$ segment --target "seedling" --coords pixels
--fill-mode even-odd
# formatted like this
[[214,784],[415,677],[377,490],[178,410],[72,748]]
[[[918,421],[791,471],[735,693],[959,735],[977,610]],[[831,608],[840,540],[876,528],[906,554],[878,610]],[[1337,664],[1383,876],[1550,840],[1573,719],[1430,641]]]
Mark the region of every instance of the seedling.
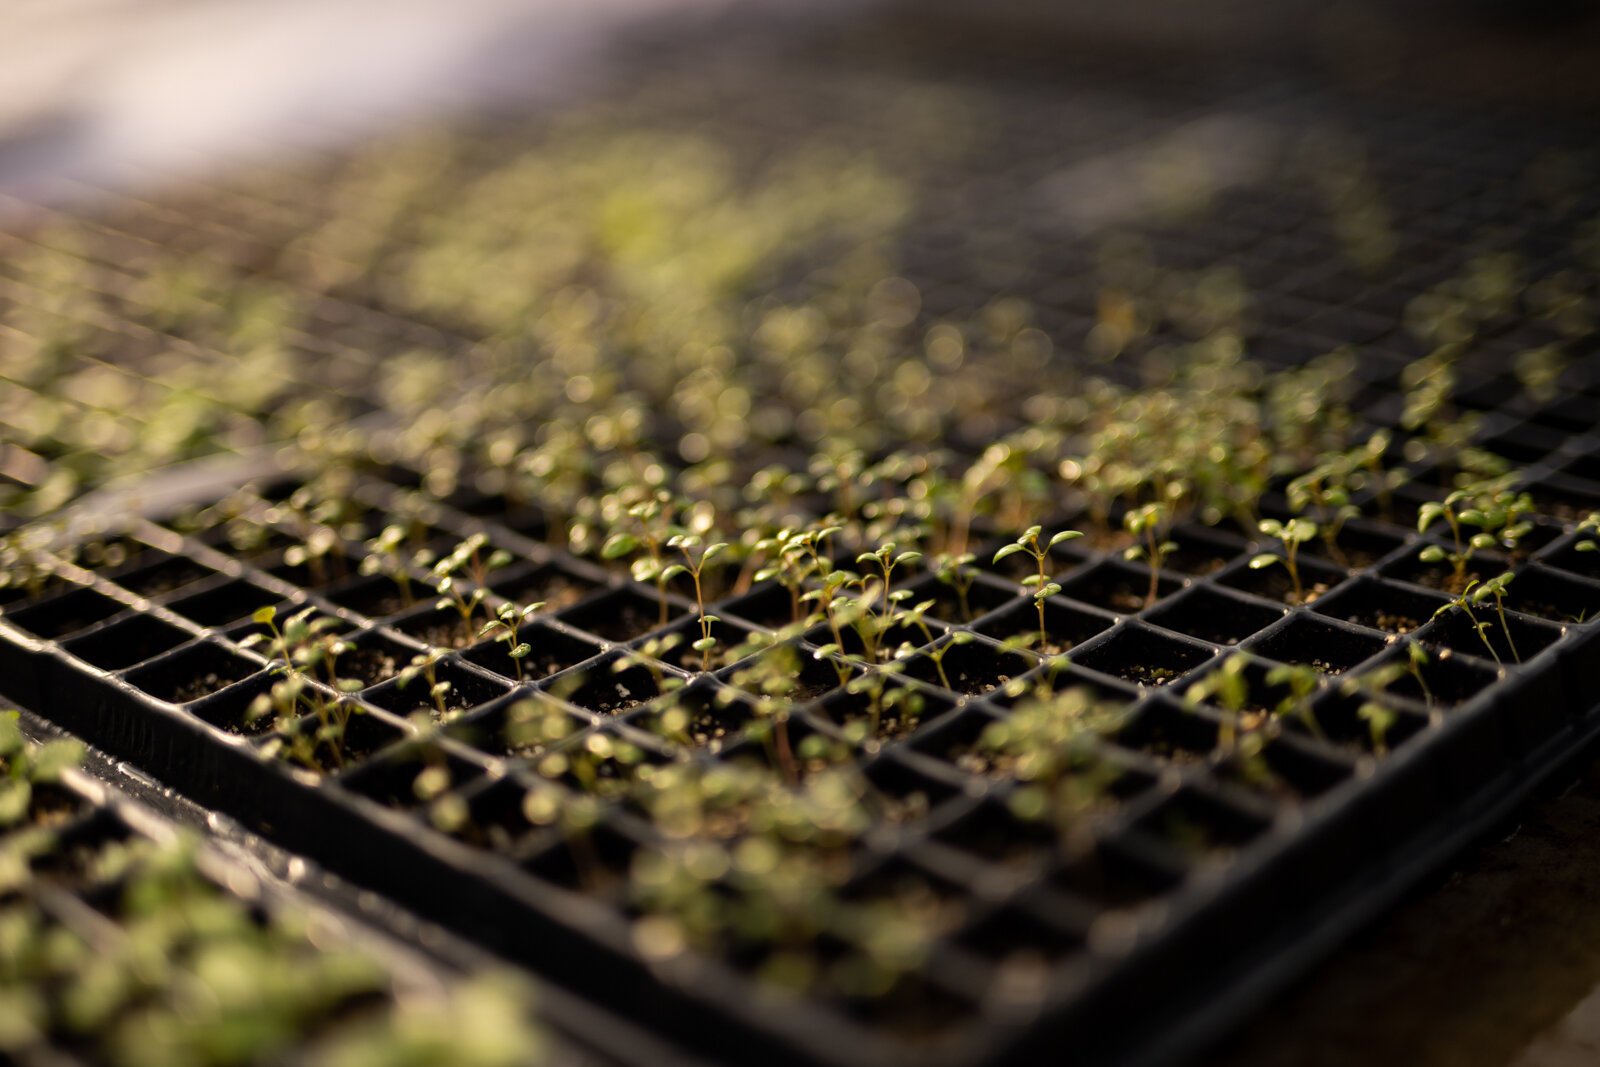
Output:
[[1259,532],[1266,536],[1275,538],[1281,543],[1281,551],[1259,553],[1248,562],[1251,569],[1260,569],[1276,564],[1283,565],[1291,578],[1293,603],[1302,605],[1307,601],[1298,566],[1299,547],[1317,535],[1318,527],[1316,523],[1302,518],[1292,518],[1286,522],[1270,519],[1261,520],[1258,526]]
[[895,665],[885,668],[860,674],[846,684],[846,691],[852,694],[867,696],[868,714],[865,722],[852,724],[853,729],[845,731],[851,740],[859,743],[864,740],[875,742],[881,739],[885,717],[893,717],[902,731],[915,724],[926,704],[921,694],[901,683],[897,683],[894,674]]
[[430,823],[442,833],[456,833],[471,820],[468,805],[459,793],[452,791],[453,782],[449,762],[443,749],[437,742],[437,723],[425,712],[418,712],[408,717],[419,736],[416,753],[423,766],[413,780],[412,787],[414,796],[425,805]]
[[512,660],[517,680],[522,680],[522,662],[533,650],[531,645],[520,638],[520,627],[544,608],[544,602],[537,602],[520,608],[513,604],[504,604],[497,611],[496,618],[485,624],[479,631],[479,638],[494,635],[494,639],[507,645],[507,655]]
[[[63,771],[81,762],[85,749],[80,741],[62,739],[35,746],[30,744],[21,732],[18,712],[0,710],[0,831],[20,825],[28,818],[36,787],[57,781]],[[4,890],[4,881],[0,878],[0,891]]]
[[402,525],[392,524],[385,527],[377,536],[366,543],[367,554],[362,558],[359,568],[362,575],[384,575],[394,582],[403,606],[409,608],[415,601],[408,558],[405,549],[407,531]]
[[1035,525],[1030,527],[1014,542],[999,549],[991,561],[996,564],[1009,556],[1019,552],[1026,552],[1034,558],[1037,566],[1037,573],[1024,578],[1021,583],[1025,592],[1030,592],[1038,615],[1040,649],[1048,646],[1045,605],[1047,599],[1061,591],[1061,585],[1049,581],[1046,566],[1049,551],[1057,545],[1084,536],[1079,530],[1065,530],[1055,533],[1046,544],[1041,545],[1042,527]]
[[420,677],[426,684],[426,698],[432,702],[435,713],[440,721],[450,716],[447,700],[452,688],[451,681],[439,679],[437,675],[438,664],[446,654],[439,649],[432,649],[414,657],[396,676],[396,686],[404,690],[416,683]]
[[659,608],[658,625],[665,625],[668,619],[667,585],[671,577],[665,556],[669,539],[673,536],[674,498],[666,489],[654,489],[646,499],[627,506],[612,519],[612,531],[601,546],[600,555],[603,560],[617,560],[643,552],[631,561],[630,572],[635,581],[656,585]]
[[1314,508],[1318,518],[1318,527],[1329,557],[1341,566],[1347,566],[1349,561],[1338,543],[1338,535],[1348,520],[1359,515],[1359,510],[1351,501],[1351,482],[1357,470],[1355,463],[1364,453],[1359,451],[1354,453],[1334,453],[1306,474],[1289,482],[1287,492],[1290,506],[1299,512]]
[[1042,692],[1019,703],[1008,718],[987,725],[976,745],[992,772],[1014,777],[1020,785],[1010,794],[1009,807],[1022,819],[1051,821],[1065,836],[1074,831],[1082,814],[1100,802],[1115,777],[1115,769],[1099,757],[1098,739],[1114,731],[1126,720],[1127,708],[1097,698],[1090,689],[1073,687],[1060,692]]
[[[1472,604],[1481,604],[1481,598],[1472,596],[1478,583],[1473,580],[1468,581],[1464,589],[1447,603],[1440,606],[1435,612],[1432,618],[1438,618],[1454,610],[1460,610],[1468,617],[1481,641],[1498,666],[1505,666],[1486,633],[1494,624],[1479,619],[1472,610]],[[1504,583],[1501,583],[1502,595]]]
[[[490,571],[507,565],[514,559],[508,551],[497,548],[484,557],[483,549],[488,546],[488,536],[482,533],[474,533],[462,542],[449,554],[436,562],[432,568],[436,591],[441,595],[436,605],[439,609],[453,608],[460,616],[463,635],[469,635],[474,631],[473,616],[487,596],[487,579]],[[463,589],[462,576],[469,578],[474,585],[470,592]]]
[[[1533,526],[1520,518],[1533,507],[1526,495],[1513,493],[1508,488],[1509,479],[1498,479],[1487,483],[1480,483],[1452,492],[1442,502],[1426,502],[1419,508],[1417,527],[1419,533],[1424,533],[1442,518],[1449,529],[1453,544],[1451,551],[1436,545],[1424,546],[1419,555],[1420,560],[1430,563],[1450,562],[1452,570],[1448,589],[1452,592],[1463,592],[1468,585],[1468,568],[1476,551],[1493,549],[1502,538],[1513,549]],[[1479,532],[1467,534],[1466,527],[1476,528]]]
[[1171,519],[1167,506],[1161,503],[1153,503],[1129,511],[1124,517],[1124,528],[1139,542],[1124,551],[1123,556],[1130,561],[1145,560],[1151,572],[1150,581],[1145,601],[1146,609],[1154,604],[1159,594],[1160,571],[1168,555],[1179,546],[1165,537]]
[[771,561],[755,573],[755,581],[776,580],[789,592],[791,603],[792,621],[797,625],[805,621],[802,598],[808,582],[833,571],[832,560],[821,553],[826,540],[841,530],[839,526],[825,526],[817,529],[797,530],[790,527],[756,543],[757,550],[769,554]]
[[315,617],[317,608],[308,607],[287,618],[281,628],[276,623],[276,607],[266,606],[252,613],[252,621],[267,628],[267,633],[250,634],[238,643],[242,649],[265,645],[268,657],[280,661],[278,669],[295,674],[314,675],[320,667],[328,684],[342,691],[351,692],[360,688],[360,683],[352,680],[342,680],[337,677],[337,660],[352,646],[332,631],[340,625],[340,620],[329,616]]
[[690,646],[701,654],[702,670],[711,670],[711,655],[716,646],[716,640],[711,627],[721,619],[706,613],[703,580],[704,569],[711,560],[729,547],[724,541],[706,545],[700,535],[691,533],[674,534],[667,542],[667,547],[678,550],[684,563],[668,565],[663,572],[665,581],[687,572],[692,578],[697,608],[700,637]]
[[1500,622],[1502,632],[1515,662],[1521,663],[1520,654],[1515,645],[1513,635],[1505,613],[1504,603],[1507,593],[1507,588],[1515,576],[1513,572],[1507,571],[1495,577],[1479,584],[1469,594],[1473,603],[1481,605],[1487,600],[1493,600],[1495,610]]
[[1583,516],[1576,527],[1576,533],[1583,536],[1574,545],[1575,551],[1590,553],[1600,551],[1600,543],[1595,538],[1600,535],[1600,512],[1589,512]]
[[971,590],[978,573],[973,564],[976,558],[970,553],[950,554],[945,552],[935,560],[935,574],[938,580],[953,591],[958,601],[962,622],[972,622],[973,614],[969,599]]

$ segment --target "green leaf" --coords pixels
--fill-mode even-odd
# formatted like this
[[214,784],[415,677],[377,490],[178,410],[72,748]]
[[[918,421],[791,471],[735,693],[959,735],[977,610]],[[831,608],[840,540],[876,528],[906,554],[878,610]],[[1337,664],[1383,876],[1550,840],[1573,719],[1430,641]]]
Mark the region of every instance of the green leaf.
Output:
[[1251,569],[1258,570],[1276,563],[1280,562],[1280,557],[1275,554],[1269,553],[1262,553],[1255,556],[1249,561],[1248,566]]
[[1071,530],[1064,530],[1055,534],[1048,543],[1048,547],[1053,547],[1061,543],[1083,537],[1084,535],[1081,531]]
[[254,622],[260,624],[270,624],[275,620],[277,612],[276,606],[265,606],[254,611],[251,617]]
[[607,560],[613,560],[629,554],[636,550],[639,544],[638,539],[629,533],[617,533],[608,538],[601,548],[601,558]]
[[705,652],[709,651],[715,647],[717,643],[716,637],[704,637],[692,643],[691,648],[696,651],[701,652]]
[[1419,554],[1419,558],[1422,562],[1431,563],[1438,563],[1446,561],[1446,554],[1443,548],[1429,545],[1423,548]]
[[992,563],[996,564],[1009,556],[1019,552],[1024,551],[1025,547],[1022,543],[1014,543],[1004,546],[996,552],[993,558]]

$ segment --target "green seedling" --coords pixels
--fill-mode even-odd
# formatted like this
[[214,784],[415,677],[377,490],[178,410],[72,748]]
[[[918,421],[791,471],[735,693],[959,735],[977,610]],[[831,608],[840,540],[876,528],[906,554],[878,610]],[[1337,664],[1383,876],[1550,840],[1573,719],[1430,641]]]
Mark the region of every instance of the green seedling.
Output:
[[438,678],[438,664],[446,654],[440,650],[434,649],[417,655],[396,676],[397,688],[407,689],[420,679],[426,684],[426,699],[432,702],[434,711],[440,721],[450,717],[448,698],[453,689],[452,682]]
[[504,643],[507,649],[507,656],[512,660],[517,680],[521,680],[523,676],[522,662],[533,650],[531,645],[521,639],[521,627],[546,606],[542,602],[537,602],[520,608],[513,604],[504,604],[498,610],[494,619],[484,625],[479,631],[479,638],[493,636],[495,640]]
[[1177,545],[1165,536],[1170,524],[1170,512],[1165,504],[1153,503],[1129,511],[1124,518],[1124,529],[1138,542],[1124,551],[1124,558],[1133,561],[1144,560],[1151,572],[1145,603],[1146,609],[1154,604],[1159,594],[1160,571],[1169,554],[1177,549]]
[[1084,536],[1079,530],[1065,530],[1055,533],[1045,544],[1041,544],[1042,526],[1030,526],[1015,542],[998,549],[991,562],[996,564],[1014,553],[1025,552],[1032,556],[1037,566],[1037,573],[1024,578],[1021,583],[1025,592],[1030,592],[1036,608],[1039,627],[1039,641],[1041,650],[1048,647],[1045,604],[1049,597],[1061,592],[1061,585],[1049,581],[1047,571],[1048,552],[1057,545]]
[[706,613],[703,574],[708,563],[729,547],[726,542],[716,542],[706,545],[700,535],[690,533],[674,534],[667,542],[667,547],[678,551],[685,562],[665,567],[663,581],[687,573],[693,581],[700,637],[691,644],[692,648],[701,654],[702,671],[710,671],[712,653],[717,643],[711,628],[721,619]]
[[1281,552],[1260,552],[1249,561],[1250,569],[1260,569],[1276,564],[1283,565],[1291,578],[1293,603],[1298,605],[1306,603],[1305,591],[1298,566],[1299,547],[1317,536],[1318,528],[1317,523],[1301,518],[1292,518],[1286,522],[1270,519],[1261,520],[1257,527],[1261,534],[1277,539],[1281,545]]

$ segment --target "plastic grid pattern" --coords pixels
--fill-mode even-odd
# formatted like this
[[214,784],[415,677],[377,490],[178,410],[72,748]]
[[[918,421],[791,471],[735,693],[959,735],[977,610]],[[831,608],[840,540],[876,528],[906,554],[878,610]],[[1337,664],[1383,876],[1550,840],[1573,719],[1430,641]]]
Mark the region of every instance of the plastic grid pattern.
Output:
[[[1066,857],[1011,818],[1003,803],[1007,787],[973,767],[969,749],[983,725],[1009,711],[994,682],[1044,671],[997,641],[1031,625],[1031,610],[1004,574],[983,575],[971,595],[985,611],[934,627],[973,631],[952,690],[914,669],[931,707],[915,730],[859,757],[869,778],[891,795],[930,797],[927,815],[881,827],[857,877],[868,893],[881,872],[910,869],[965,903],[926,973],[959,1037],[935,1051],[957,1061],[1002,1049],[1021,1055],[1036,1037],[1091,1018],[1136,985],[1147,1004],[1180,994],[1181,970],[1162,978],[1161,960],[1202,957],[1293,919],[1284,911],[1405,850],[1431,821],[1458,819],[1494,790],[1559,756],[1592,729],[1594,609],[1600,608],[1600,577],[1559,523],[1600,501],[1599,364],[1591,355],[1568,366],[1563,399],[1544,404],[1521,396],[1507,357],[1550,334],[1519,316],[1470,354],[1458,402],[1487,412],[1480,439],[1526,469],[1546,520],[1512,590],[1514,633],[1524,662],[1496,674],[1475,634],[1454,619],[1426,621],[1444,597],[1415,561],[1419,539],[1404,520],[1427,486],[1427,471],[1397,493],[1396,523],[1370,515],[1348,528],[1364,556],[1356,568],[1306,566],[1327,586],[1310,606],[1287,608],[1277,573],[1248,570],[1249,543],[1221,529],[1183,530],[1174,578],[1148,610],[1119,603],[1147,579],[1143,568],[1091,550],[1058,552],[1062,593],[1049,604],[1051,635],[1071,642],[1072,665],[1062,678],[1136,703],[1128,725],[1104,743],[1105,757],[1125,769],[1116,808],[1094,816],[1094,845]],[[612,628],[626,599],[649,617],[654,594],[499,524],[494,500],[460,500],[439,512],[440,544],[481,529],[520,559],[489,586],[554,603],[529,634],[548,676],[521,682],[497,669],[493,645],[451,654],[446,670],[472,704],[443,741],[469,807],[497,831],[486,850],[443,839],[393,804],[392,772],[408,752],[392,681],[362,691],[367,756],[328,787],[311,791],[276,765],[252,763],[239,727],[244,706],[268,681],[260,658],[236,648],[250,610],[265,603],[310,604],[346,623],[358,646],[402,657],[420,649],[426,609],[384,615],[361,579],[314,586],[275,558],[241,559],[142,521],[129,530],[150,547],[124,568],[101,574],[60,566],[72,589],[4,611],[8,677],[40,708],[112,747],[141,752],[199,795],[246,812],[317,854],[364,837],[372,862],[355,874],[527,959],[598,944],[623,967],[564,976],[600,995],[650,987],[613,909],[566,893],[557,834],[519,825],[509,785],[528,778],[527,761],[493,747],[495,718],[525,693],[556,702],[587,734],[614,733],[665,759],[663,743],[641,725],[655,710],[645,672],[621,694],[607,665],[650,635]],[[1514,180],[1552,133],[1487,117],[1359,105],[1337,109],[1367,137],[1387,201],[1405,221],[1403,249],[1388,273],[1355,276],[1339,266],[1303,192],[1279,186],[1223,194],[1200,221],[1140,227],[1164,264],[1229,262],[1257,292],[1250,356],[1289,367],[1340,342],[1360,345],[1355,408],[1375,426],[1395,421],[1399,370],[1418,353],[1395,327],[1403,305],[1478,251],[1518,246],[1540,266],[1559,262],[1571,220],[1594,210],[1593,193],[1564,211],[1530,217]],[[1444,711],[1396,694],[1391,756],[1372,761],[1348,703],[1329,682],[1315,703],[1327,741],[1290,727],[1267,750],[1278,781],[1267,791],[1223,779],[1207,759],[1221,716],[1183,709],[1173,695],[1237,647],[1264,663],[1316,660],[1347,674],[1393,658],[1396,618],[1420,624],[1407,636],[1453,654],[1435,665]],[[998,288],[1037,289],[1042,325],[1069,351],[1092,322],[1091,263],[1033,215],[1017,219],[1015,193],[1066,161],[1047,155],[1034,172],[1009,156],[962,175],[949,199],[986,205],[988,226],[966,213],[917,228],[905,254],[930,312],[978,307]],[[798,1059],[875,1062],[888,1041],[813,1004],[763,1014],[740,977],[716,965],[663,987],[661,1016],[688,1000],[734,1026],[723,1050],[754,1033],[777,1034]],[[280,206],[283,236],[299,229],[293,188],[217,195],[211,217],[177,216],[135,203],[106,227],[107,257],[143,241],[229,256]],[[992,1009],[1017,945],[1045,954],[1051,970],[1046,1000],[1022,1013],[1049,1015],[1055,1025],[1025,1032]],[[645,826],[615,809],[601,829],[612,863],[649,841]],[[711,607],[732,628],[772,624],[770,590]],[[1027,104],[1004,135],[1031,139],[1065,124],[1025,85]],[[843,698],[832,692],[796,711],[797,729],[837,735]],[[1295,116],[1328,104],[1277,90],[1250,99],[1264,112]],[[398,321],[349,294],[314,298],[353,322]],[[1105,147],[1138,125],[1100,101],[1076,111],[1082,124],[1107,119]],[[232,684],[180,705],[178,687],[201,672]],[[571,933],[573,941],[512,934],[493,918],[545,921],[538,934]],[[1218,106],[1210,100],[1157,113],[1139,132]],[[691,695],[729,686],[732,670],[692,681]],[[392,487],[374,480],[361,499],[381,511]],[[732,738],[695,758],[728,759],[746,751]],[[381,353],[371,333],[357,331],[352,352]],[[1172,672],[1158,686],[1136,684],[1150,666]],[[782,91],[745,108],[764,121]],[[687,622],[690,604],[675,596],[673,627]],[[228,753],[187,767],[182,754]],[[596,684],[556,695],[576,675]]]

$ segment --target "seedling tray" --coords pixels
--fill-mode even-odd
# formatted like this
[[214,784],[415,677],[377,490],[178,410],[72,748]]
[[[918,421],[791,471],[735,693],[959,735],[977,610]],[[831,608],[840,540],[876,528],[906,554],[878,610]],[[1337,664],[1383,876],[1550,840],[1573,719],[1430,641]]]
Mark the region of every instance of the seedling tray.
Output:
[[[1121,773],[1115,808],[1094,817],[1092,841],[1069,849],[1009,812],[1006,787],[967,758],[982,726],[1009,713],[1006,680],[1035,678],[1050,669],[999,642],[1034,623],[1033,609],[1008,576],[983,573],[968,596],[975,617],[938,623],[935,646],[962,630],[973,639],[945,659],[946,686],[919,653],[907,672],[928,703],[917,728],[853,757],[885,795],[922,798],[926,812],[878,827],[857,859],[860,892],[877,892],[908,868],[955,899],[961,919],[932,956],[905,1019],[877,1020],[854,1004],[771,999],[730,961],[686,956],[662,966],[640,952],[615,892],[580,883],[564,836],[526,823],[516,799],[540,778],[503,743],[504,715],[517,699],[531,695],[573,718],[575,747],[598,735],[633,743],[651,760],[682,758],[648,727],[658,708],[653,675],[685,677],[691,696],[731,688],[735,665],[704,675],[671,662],[616,673],[611,664],[688,621],[693,604],[673,598],[664,628],[649,590],[498,523],[495,500],[460,499],[430,517],[441,544],[482,530],[517,559],[489,582],[496,591],[556,590],[527,637],[544,655],[521,681],[492,641],[452,650],[430,604],[389,605],[355,569],[359,540],[340,546],[351,562],[312,581],[269,547],[260,555],[234,551],[216,529],[189,536],[144,517],[121,523],[115,564],[97,569],[54,556],[46,590],[3,606],[0,649],[9,697],[284,846],[592,999],[624,1004],[645,1025],[731,1061],[751,1053],[795,1064],[1024,1062],[1068,1041],[1086,1063],[1179,1052],[1285,974],[1297,971],[1583,751],[1600,727],[1595,640],[1600,583],[1567,570],[1575,537],[1556,526],[1520,570],[1510,617],[1523,661],[1495,665],[1472,629],[1430,611],[1445,599],[1411,573],[1421,538],[1399,526],[1363,518],[1361,541],[1379,548],[1361,567],[1305,566],[1322,590],[1308,606],[1293,606],[1247,562],[1256,546],[1216,529],[1179,529],[1196,562],[1146,609],[1119,602],[1148,572],[1075,542],[1054,566],[1062,592],[1048,603],[1047,627],[1072,660],[1055,685],[1085,684],[1132,707],[1125,724],[1103,747]],[[352,733],[352,762],[323,781],[262,756],[244,714],[272,678],[261,656],[239,646],[255,609],[271,603],[283,614],[307,605],[338,621],[374,665]],[[1316,663],[1329,674],[1314,705],[1325,737],[1286,728],[1265,751],[1275,780],[1255,789],[1212,756],[1222,713],[1186,707],[1177,695],[1237,649],[1261,663]],[[431,828],[408,789],[420,752],[403,715],[421,702],[383,677],[430,640],[442,642],[461,713],[435,742],[480,831],[452,838]],[[1398,692],[1387,699],[1397,719],[1381,759],[1336,681],[1401,655],[1396,629],[1433,651],[1430,704]],[[593,840],[604,869],[621,872],[654,831],[614,803]],[[790,728],[840,738],[853,701],[824,670]],[[709,609],[731,629],[769,627],[773,589],[760,587]],[[395,471],[362,479],[352,496],[380,522],[410,480]],[[1483,435],[1516,442],[1543,440],[1541,415],[1489,417]],[[1593,436],[1570,436],[1528,470],[1530,479],[1595,453]],[[709,761],[749,758],[734,703],[722,738],[691,756]],[[294,474],[256,468],[262,510],[295,488]]]
[[[1346,530],[1347,567],[1307,550],[1300,567],[1316,599],[1290,606],[1283,570],[1249,566],[1261,546],[1223,527],[1179,526],[1177,551],[1145,607],[1148,569],[1078,540],[1053,553],[1045,629],[1072,662],[1051,685],[1083,685],[1127,706],[1126,722],[1096,750],[1119,774],[1111,802],[1066,843],[1011,813],[1012,786],[973,759],[974,740],[1015,705],[1006,683],[1052,676],[1037,656],[1002,644],[1036,624],[1013,570],[986,562],[1014,531],[978,531],[979,575],[962,610],[928,574],[908,574],[909,589],[938,602],[905,672],[926,703],[920,720],[876,745],[846,738],[860,705],[813,659],[791,732],[836,740],[890,805],[851,857],[851,893],[891,903],[911,883],[951,919],[910,986],[898,997],[792,999],[763,989],[740,954],[659,956],[643,950],[620,884],[632,857],[661,843],[623,802],[609,801],[581,859],[562,833],[526,822],[520,797],[551,784],[504,741],[506,715],[527,697],[571,721],[570,750],[601,740],[633,744],[647,761],[684,758],[654,731],[660,677],[680,679],[707,712],[689,759],[710,764],[760,757],[737,688],[738,663],[699,673],[682,651],[655,658],[654,639],[693,628],[694,604],[674,592],[662,624],[653,588],[551,545],[538,510],[470,489],[433,502],[420,539],[441,549],[480,531],[515,561],[489,578],[491,600],[546,601],[524,636],[535,652],[519,671],[494,641],[456,647],[449,616],[358,572],[364,544],[428,477],[374,464],[349,489],[359,518],[315,568],[287,558],[288,534],[240,548],[226,527],[177,521],[248,483],[247,515],[266,524],[304,477],[230,436],[242,458],[174,472],[82,505],[44,559],[49,578],[0,602],[0,691],[277,844],[653,1030],[722,1061],[809,1065],[1022,1063],[1069,1054],[1086,1065],[1180,1057],[1312,961],[1584,751],[1600,728],[1600,580],[1571,523],[1600,500],[1600,366],[1589,339],[1571,342],[1555,399],[1531,397],[1508,368],[1512,355],[1553,335],[1520,310],[1489,326],[1459,361],[1455,405],[1482,413],[1475,442],[1517,464],[1542,513],[1507,602],[1515,646],[1489,650],[1460,616],[1432,617],[1445,598],[1419,554],[1415,509],[1444,492],[1424,458],[1388,506],[1368,494]],[[1226,106],[1280,132],[1331,113],[1365,132],[1397,221],[1398,253],[1379,271],[1347,270],[1321,214],[1289,177],[1220,190],[1202,217],[1130,226],[1163,265],[1232,267],[1258,299],[1238,335],[1248,357],[1270,368],[1296,367],[1342,343],[1361,346],[1342,388],[1363,431],[1399,424],[1403,369],[1422,352],[1397,322],[1405,306],[1481,251],[1515,247],[1542,271],[1563,265],[1568,233],[1596,198],[1582,189],[1564,210],[1530,218],[1512,180],[1545,143],[1590,144],[1584,123],[1532,125],[1324,96],[1295,81],[1175,87],[1138,72],[1093,69],[1091,106],[1022,72],[1002,78],[983,103],[1003,116],[967,173],[928,156],[905,159],[904,173],[943,181],[894,249],[928,316],[974,313],[997,293],[1025,292],[1067,372],[1096,335],[1096,292],[1073,203],[1078,164],[1140,138],[1156,141]],[[246,709],[274,680],[263,657],[242,644],[266,605],[283,617],[309,605],[349,634],[362,677],[348,763],[322,779],[267,757]],[[339,389],[355,416],[378,406],[365,392],[383,358],[418,342],[452,354],[485,339],[394,301],[392,279],[375,270],[322,292],[287,288],[307,334],[296,339],[325,377],[291,382],[288,393]],[[1321,736],[1287,722],[1265,750],[1271,781],[1243,781],[1215,751],[1224,715],[1181,698],[1237,650],[1263,675],[1276,663],[1313,664],[1326,673],[1313,704]],[[263,234],[241,220],[293,201],[306,184],[226,195],[228,223],[140,208],[92,231],[88,254],[119,300],[131,286],[119,263],[176,238],[209,263],[258,263],[310,222]],[[817,70],[804,64],[747,94],[748,70],[733,78],[726,130],[756,158],[793,135],[796,86],[812,87]],[[1402,658],[1408,641],[1430,650],[1429,698],[1397,686],[1381,700],[1395,718],[1382,753],[1340,683]],[[966,458],[1025,422],[1038,363],[1020,363],[979,417],[946,427],[936,443]],[[420,741],[406,719],[423,701],[392,678],[398,665],[433,645],[457,705],[441,736]],[[787,619],[788,593],[763,583],[710,603],[724,647]],[[443,834],[425,816],[411,786],[422,758],[438,759],[472,818],[466,833]],[[1137,382],[1145,355],[1205,332],[1171,320],[1094,367],[1111,380]],[[845,89],[812,120],[836,135],[883,87],[831,73]],[[646,106],[650,120],[705,111],[694,91]],[[40,301],[25,277],[0,287],[18,307]],[[1264,515],[1289,517],[1279,484],[1259,502]],[[829,638],[816,630],[794,640],[807,657]],[[885,128],[845,127],[847,143],[893,132]],[[970,634],[939,665],[927,654]],[[127,337],[93,339],[115,354]],[[779,447],[750,461],[793,459]]]

